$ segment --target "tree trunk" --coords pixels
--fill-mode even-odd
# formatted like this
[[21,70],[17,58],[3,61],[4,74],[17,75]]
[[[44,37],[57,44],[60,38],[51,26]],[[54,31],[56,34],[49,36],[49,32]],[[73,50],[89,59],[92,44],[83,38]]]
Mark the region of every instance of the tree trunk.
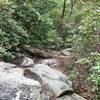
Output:
[[74,0],[71,0],[71,10],[69,16],[70,17],[71,17],[73,10],[75,3],[76,5],[77,0],[73,1]]
[[65,12],[66,4],[66,0],[64,0],[63,9],[61,17],[61,19],[59,27],[62,25],[62,20],[63,22]]

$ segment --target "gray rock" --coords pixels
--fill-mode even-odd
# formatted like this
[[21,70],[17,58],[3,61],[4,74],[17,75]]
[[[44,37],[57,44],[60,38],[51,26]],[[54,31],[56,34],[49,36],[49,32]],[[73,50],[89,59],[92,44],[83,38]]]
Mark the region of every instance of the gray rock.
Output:
[[27,57],[24,57],[23,60],[22,64],[20,65],[26,67],[34,65],[34,63],[32,59]]
[[12,68],[17,66],[14,64],[2,62],[0,62],[0,67],[7,68]]
[[50,100],[50,96],[43,94],[42,93],[41,98],[40,100]]
[[56,99],[59,100],[87,100],[82,97],[74,93],[75,94],[70,95],[66,95],[62,97]]
[[49,87],[54,93],[57,97],[61,95],[67,91],[68,93],[69,91],[72,92],[73,91],[72,84],[68,79],[68,77],[60,72],[51,68],[47,65],[43,64],[37,64],[34,66],[35,67],[30,69],[31,71],[36,73],[36,74],[40,76],[43,82],[44,83],[48,84]]
[[7,69],[3,67],[0,67],[0,100],[40,100],[40,91],[42,90],[41,86],[39,82],[32,79],[27,78],[23,76],[23,70],[18,68],[7,68]]
[[56,59],[44,59],[46,60],[41,60],[41,62],[39,63],[48,65],[52,66],[56,66],[58,64],[58,60]]
[[71,56],[72,54],[71,53],[71,49],[69,48],[62,50],[61,53],[66,56]]

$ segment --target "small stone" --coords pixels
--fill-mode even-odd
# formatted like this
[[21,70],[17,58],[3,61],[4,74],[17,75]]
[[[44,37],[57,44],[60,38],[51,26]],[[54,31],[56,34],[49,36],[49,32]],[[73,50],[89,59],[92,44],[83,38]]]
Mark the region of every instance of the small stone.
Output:
[[34,63],[32,59],[27,57],[24,57],[23,60],[22,64],[21,65],[21,66],[28,67],[34,65]]
[[61,51],[62,54],[66,56],[71,56],[72,54],[71,53],[71,49],[69,48],[66,49]]

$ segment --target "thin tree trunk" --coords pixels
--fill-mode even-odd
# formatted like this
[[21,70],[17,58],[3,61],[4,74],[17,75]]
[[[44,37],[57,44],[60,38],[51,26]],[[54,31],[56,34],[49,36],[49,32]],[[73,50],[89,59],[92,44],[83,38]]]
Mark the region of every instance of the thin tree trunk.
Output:
[[61,19],[59,27],[62,25],[62,20],[63,22],[65,12],[66,6],[66,0],[64,0],[63,9],[61,17]]
[[71,10],[69,16],[70,17],[71,17],[73,10],[75,3],[76,5],[77,0],[73,1],[74,0],[71,0]]

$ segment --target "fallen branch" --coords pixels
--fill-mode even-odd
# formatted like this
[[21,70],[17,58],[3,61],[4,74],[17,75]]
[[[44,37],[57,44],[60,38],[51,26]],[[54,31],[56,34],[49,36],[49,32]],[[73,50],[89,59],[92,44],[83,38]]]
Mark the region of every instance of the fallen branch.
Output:
[[32,48],[24,46],[23,49],[24,47],[25,52],[26,52],[31,56],[36,56],[42,58],[50,58],[55,57],[53,55],[48,53],[48,52],[43,51],[45,50],[41,50],[36,48]]

